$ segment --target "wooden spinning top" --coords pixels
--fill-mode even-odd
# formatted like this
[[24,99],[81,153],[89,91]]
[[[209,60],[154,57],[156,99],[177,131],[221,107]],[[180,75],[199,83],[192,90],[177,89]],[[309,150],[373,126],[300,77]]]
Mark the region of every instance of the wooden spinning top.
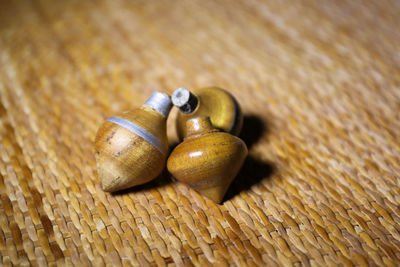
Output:
[[234,135],[239,135],[242,127],[243,117],[239,104],[230,93],[220,88],[214,87],[199,89],[195,94],[184,88],[179,88],[174,91],[171,98],[174,105],[179,108],[180,111],[177,117],[176,126],[178,135],[181,140],[187,135],[186,128],[186,121],[197,116],[209,116],[213,126],[216,128]]
[[168,145],[166,133],[166,119],[172,106],[169,95],[159,92],[154,92],[150,98],[139,108],[108,119],[102,124],[97,133],[95,144],[96,153],[95,155],[99,177],[104,191],[112,192],[145,183],[155,178],[161,173],[165,166],[166,157],[168,150]]
[[200,193],[217,203],[221,202],[229,186],[239,171],[248,153],[245,143],[239,138],[228,133],[221,132],[213,127],[209,118],[205,116],[200,116],[188,120],[186,124],[187,128],[187,136],[182,143],[177,146],[172,152],[167,161],[167,167],[169,171],[177,180],[187,184]]

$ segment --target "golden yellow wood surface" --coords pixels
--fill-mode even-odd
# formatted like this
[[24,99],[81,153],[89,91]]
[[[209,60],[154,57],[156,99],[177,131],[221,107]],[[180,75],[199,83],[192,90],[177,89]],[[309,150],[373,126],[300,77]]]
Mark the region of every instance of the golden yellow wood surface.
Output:
[[[305,266],[398,266],[400,262],[400,146],[399,142],[400,130],[400,7],[398,1],[324,0],[285,1],[281,0],[194,1],[77,1],[4,1],[0,1],[0,263],[5,266],[13,265],[136,266],[176,265],[213,266],[236,265]],[[170,92],[181,86],[192,88],[215,86],[227,89],[240,103],[245,117],[241,137],[249,147],[249,156],[227,193],[227,199],[220,207],[183,184],[171,182],[166,172],[154,182],[119,194],[104,193],[96,173],[94,141],[97,129],[108,116],[139,107],[155,89]],[[169,142],[176,145],[175,110],[167,123]]]
[[184,139],[171,153],[168,159],[167,166],[168,171],[179,181],[189,185],[194,189],[215,202],[220,203],[223,199],[226,192],[239,171],[248,153],[245,143],[239,138],[233,135],[218,130],[214,128],[208,116],[200,116],[188,120],[186,124],[187,130],[187,135]]
[[239,135],[243,124],[243,116],[239,104],[235,98],[225,90],[217,87],[208,87],[193,91],[193,93],[197,99],[197,105],[194,111],[189,113],[178,112],[176,120],[176,128],[177,134],[180,140],[187,136],[186,127],[186,121],[197,116],[209,116],[213,125],[217,128],[235,135]]
[[[96,135],[95,142],[95,155],[97,168],[97,172],[103,191],[112,192],[143,184],[152,180],[161,174],[166,164],[166,155],[155,146],[148,140],[124,127],[109,121],[105,121],[100,127]],[[165,147],[165,151],[168,151],[168,142],[166,132],[166,118],[158,112],[147,106],[144,105],[139,108],[134,110],[122,113],[118,117],[126,120],[134,124],[153,136]]]

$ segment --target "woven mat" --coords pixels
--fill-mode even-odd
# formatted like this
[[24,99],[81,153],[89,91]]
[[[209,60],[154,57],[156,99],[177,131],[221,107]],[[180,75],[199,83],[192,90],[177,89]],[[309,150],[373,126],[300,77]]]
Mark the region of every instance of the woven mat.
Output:
[[[400,68],[400,7],[398,1],[263,1],[253,0],[231,1],[42,1],[0,1],[0,265],[148,266],[183,265],[207,266],[242,265],[298,266],[375,265],[399,266],[400,262]],[[249,146],[250,155],[222,205],[216,205],[182,184],[172,182],[167,172],[152,183],[116,194],[103,193],[95,169],[93,141],[98,127],[106,117],[141,105],[154,89],[171,93],[176,87],[198,88],[211,85],[226,88],[239,99],[246,116],[241,136]],[[171,144],[176,142],[174,123],[175,110],[167,123]]]

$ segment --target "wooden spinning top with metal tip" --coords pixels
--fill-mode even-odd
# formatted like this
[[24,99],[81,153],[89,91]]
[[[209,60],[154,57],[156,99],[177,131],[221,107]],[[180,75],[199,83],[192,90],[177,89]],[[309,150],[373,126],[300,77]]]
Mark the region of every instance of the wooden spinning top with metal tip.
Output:
[[184,88],[179,88],[174,91],[171,97],[173,103],[180,111],[177,117],[176,124],[178,136],[182,140],[187,135],[186,128],[186,120],[199,116],[209,116],[213,126],[220,130],[230,133],[234,135],[239,135],[242,127],[243,117],[239,104],[229,92],[217,87],[209,87],[198,90],[195,94]]
[[200,193],[217,203],[221,202],[229,186],[239,171],[248,153],[245,143],[239,138],[228,133],[222,132],[213,127],[209,118],[205,116],[200,116],[188,120],[186,124],[187,128],[187,137],[173,150],[168,159],[167,163],[167,167],[169,171],[177,180],[187,184]]
[[97,133],[95,144],[96,153],[95,155],[98,172],[102,187],[104,191],[112,192],[124,189],[145,183],[155,178],[161,173],[164,168],[168,149],[168,145],[166,133],[166,119],[170,111],[172,104],[168,95],[160,92],[154,92],[148,100],[139,108],[108,119],[102,124]]

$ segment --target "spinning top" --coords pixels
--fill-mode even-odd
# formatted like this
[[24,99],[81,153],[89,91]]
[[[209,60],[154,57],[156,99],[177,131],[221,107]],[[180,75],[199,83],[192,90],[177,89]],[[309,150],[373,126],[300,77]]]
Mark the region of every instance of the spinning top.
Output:
[[96,158],[98,173],[104,191],[111,192],[127,188],[145,183],[157,177],[162,171],[165,166],[166,157],[168,150],[168,144],[166,134],[166,119],[172,106],[170,99],[168,95],[160,92],[154,92],[148,100],[139,108],[108,119],[103,123],[99,129],[95,140]]
[[179,138],[182,139],[187,135],[186,128],[186,120],[199,116],[209,116],[213,126],[221,130],[238,136],[242,127],[243,117],[238,103],[231,94],[221,88],[213,87],[199,89],[195,94],[184,88],[179,88],[174,91],[171,98],[174,105],[180,109],[177,119],[176,125]]
[[167,163],[167,167],[169,171],[177,180],[187,184],[200,193],[217,203],[221,202],[229,186],[239,171],[247,155],[248,151],[244,142],[239,138],[228,133],[221,132],[213,127],[209,118],[205,116],[200,116],[188,120],[186,124],[187,128],[187,137],[173,151],[169,157]]

